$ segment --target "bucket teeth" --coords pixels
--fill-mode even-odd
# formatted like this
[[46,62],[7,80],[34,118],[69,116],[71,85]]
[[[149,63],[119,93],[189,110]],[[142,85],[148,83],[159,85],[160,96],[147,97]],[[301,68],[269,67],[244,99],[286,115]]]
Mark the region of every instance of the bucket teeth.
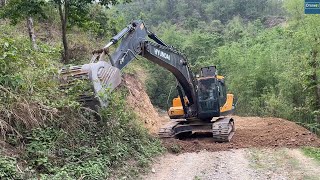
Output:
[[99,106],[106,107],[108,104],[107,97],[107,93],[110,92],[118,86],[121,82],[121,75],[119,69],[104,61],[99,61],[95,63],[85,64],[81,66],[73,66],[66,68],[60,69],[60,89],[66,89],[71,88],[74,84],[74,82],[78,80],[91,81],[92,86],[91,87],[90,92],[86,92],[79,96],[79,102],[84,103],[84,106],[89,107],[92,109],[96,110],[96,107]]

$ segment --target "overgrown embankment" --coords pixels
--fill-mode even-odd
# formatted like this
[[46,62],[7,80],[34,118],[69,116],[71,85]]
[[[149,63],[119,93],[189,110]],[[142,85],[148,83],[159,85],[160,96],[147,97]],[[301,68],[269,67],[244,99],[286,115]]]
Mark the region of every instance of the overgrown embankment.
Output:
[[76,100],[86,83],[76,82],[75,87],[63,92],[58,87],[59,48],[55,46],[50,46],[45,42],[38,42],[39,50],[35,51],[31,49],[28,39],[12,26],[5,24],[1,24],[0,47],[0,128],[1,136],[0,141],[1,145],[0,156],[0,179],[82,179],[100,179],[125,177],[134,178],[138,172],[148,165],[149,159],[163,151],[159,141],[150,135],[143,126],[139,118],[127,104],[125,100],[130,92],[130,88],[122,87],[116,92],[110,95],[110,106],[106,109],[102,109],[98,114],[81,106]]

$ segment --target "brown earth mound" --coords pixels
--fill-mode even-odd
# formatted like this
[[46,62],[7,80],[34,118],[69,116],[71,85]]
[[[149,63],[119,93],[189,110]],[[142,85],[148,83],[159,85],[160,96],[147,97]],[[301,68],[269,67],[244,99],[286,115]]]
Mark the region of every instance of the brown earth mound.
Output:
[[129,91],[129,95],[127,97],[127,103],[135,112],[144,125],[150,132],[150,133],[155,134],[157,133],[160,126],[161,120],[157,112],[151,102],[146,92],[142,82],[139,80],[138,75],[128,74],[124,74],[126,75],[123,75],[122,83],[126,86]]
[[170,150],[176,151],[177,148],[180,148],[181,152],[193,152],[203,150],[205,149],[209,151],[219,151],[231,149],[245,148],[256,147],[286,147],[293,148],[297,147],[306,146],[320,147],[320,140],[317,136],[306,129],[292,122],[278,118],[270,118],[248,117],[234,117],[236,125],[236,131],[234,136],[230,143],[216,143],[211,139],[210,134],[199,134],[190,138],[184,140],[172,139],[163,139],[163,144]]

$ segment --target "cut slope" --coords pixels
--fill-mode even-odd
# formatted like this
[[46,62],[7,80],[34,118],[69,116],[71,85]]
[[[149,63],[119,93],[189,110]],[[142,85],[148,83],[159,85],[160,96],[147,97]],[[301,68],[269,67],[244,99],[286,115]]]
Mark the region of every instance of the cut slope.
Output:
[[144,125],[152,134],[156,134],[157,133],[160,126],[161,120],[157,112],[151,102],[146,92],[142,82],[139,79],[137,75],[129,74],[124,74],[123,77],[122,83],[126,86],[129,91],[129,95],[127,97],[127,103],[135,112]]

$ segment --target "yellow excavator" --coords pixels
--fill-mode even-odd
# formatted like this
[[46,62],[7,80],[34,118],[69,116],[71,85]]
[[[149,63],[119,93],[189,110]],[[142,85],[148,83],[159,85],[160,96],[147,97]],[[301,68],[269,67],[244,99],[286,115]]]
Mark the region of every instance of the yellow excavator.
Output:
[[[121,70],[139,55],[157,64],[171,72],[175,77],[178,83],[177,88],[179,96],[173,99],[172,107],[168,111],[168,116],[173,120],[159,130],[159,137],[174,137],[187,136],[197,132],[210,132],[215,142],[229,142],[234,134],[235,130],[234,119],[231,117],[224,117],[233,112],[235,108],[233,94],[227,94],[224,77],[217,75],[217,71],[216,66],[202,67],[199,73],[196,74],[191,71],[188,64],[187,58],[175,48],[167,44],[146,28],[144,22],[137,20],[131,23],[115,36],[111,40],[106,46],[93,52],[93,57],[90,63],[85,65],[69,67],[61,70],[61,81],[66,84],[75,79],[84,79],[92,81],[92,86],[95,96],[82,95],[79,100],[93,109],[100,107],[104,107],[108,105],[107,98],[105,97],[108,93],[105,91],[111,91],[119,85],[121,81]],[[121,40],[121,44],[110,54],[110,47]],[[107,56],[110,61],[105,61]]]

